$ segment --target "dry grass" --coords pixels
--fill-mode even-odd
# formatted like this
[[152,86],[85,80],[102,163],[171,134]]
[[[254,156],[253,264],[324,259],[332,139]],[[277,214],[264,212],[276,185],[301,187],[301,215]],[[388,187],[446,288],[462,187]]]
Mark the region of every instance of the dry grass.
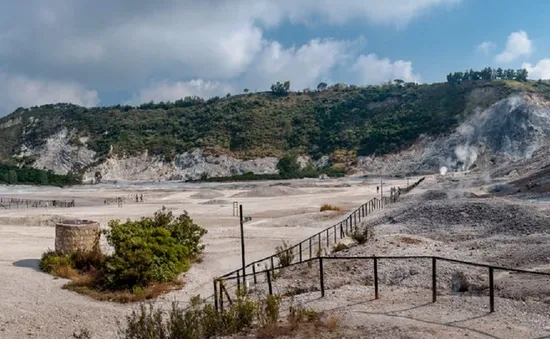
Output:
[[325,320],[324,322],[324,326],[331,332],[334,332],[340,325],[340,320],[337,316],[333,315],[329,315]]
[[340,212],[344,210],[343,208],[338,206],[327,204],[323,204],[320,208],[320,212],[327,211],[336,211]]
[[98,290],[93,288],[92,285],[76,281],[74,281],[62,287],[63,289],[70,290],[87,296],[100,301],[107,301],[123,303],[139,302],[153,299],[159,296],[180,288],[184,285],[180,282],[170,282],[154,284],[142,289],[138,291],[114,291]]
[[422,240],[417,239],[405,236],[399,238],[400,242],[407,244],[418,244],[422,243]]

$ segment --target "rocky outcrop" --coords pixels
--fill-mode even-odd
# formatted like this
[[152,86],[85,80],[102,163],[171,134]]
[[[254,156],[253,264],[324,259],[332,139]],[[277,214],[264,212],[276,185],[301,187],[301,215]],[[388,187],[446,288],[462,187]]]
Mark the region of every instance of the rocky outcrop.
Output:
[[212,177],[232,176],[249,172],[257,174],[272,174],[277,173],[276,165],[279,159],[272,157],[267,157],[250,160],[241,160],[226,155],[214,156],[205,154],[200,148],[177,155],[172,162],[165,162],[160,158],[148,155],[146,152],[139,156],[110,157],[104,162],[87,170],[83,178],[84,182],[92,182],[96,172],[100,172],[104,181],[123,180],[196,180],[203,176]]
[[[40,169],[45,169],[50,170],[57,174],[66,174],[70,171],[74,171],[80,168],[84,168],[96,161],[96,153],[92,150],[88,149],[83,142],[81,146],[77,146],[70,143],[71,137],[73,137],[75,132],[71,132],[64,128],[47,138],[42,146],[33,148],[25,145],[21,145],[21,151],[18,157],[26,157],[31,156],[37,158],[32,167]],[[82,137],[81,142],[86,140]]]

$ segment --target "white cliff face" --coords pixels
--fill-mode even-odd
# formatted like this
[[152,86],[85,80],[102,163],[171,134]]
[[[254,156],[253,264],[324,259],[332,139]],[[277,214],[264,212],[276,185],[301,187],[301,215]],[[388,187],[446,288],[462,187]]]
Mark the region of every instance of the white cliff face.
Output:
[[550,140],[550,103],[540,96],[525,94],[511,96],[496,103],[484,110],[478,110],[462,123],[452,134],[436,138],[420,138],[416,144],[405,151],[380,157],[358,157],[358,166],[368,172],[378,173],[380,170],[385,173],[419,171],[437,171],[440,167],[444,166],[452,170],[466,170],[474,168],[487,168],[507,162],[531,158],[536,151],[544,147],[548,147]]
[[37,159],[32,166],[38,169],[45,169],[50,170],[57,174],[67,174],[68,172],[77,168],[83,168],[89,165],[95,161],[96,153],[85,146],[74,146],[69,143],[72,133],[65,128],[47,138],[43,146],[35,148],[30,148],[23,144],[19,157],[28,156],[35,156]]
[[279,159],[272,157],[267,157],[250,160],[241,160],[225,155],[217,156],[205,155],[203,151],[199,149],[177,155],[172,162],[164,162],[158,157],[150,156],[146,153],[139,156],[110,157],[103,163],[88,169],[83,178],[84,182],[92,182],[96,171],[100,172],[103,180],[198,180],[204,175],[211,177],[229,176],[251,172],[258,174],[272,174],[277,173],[276,165]]

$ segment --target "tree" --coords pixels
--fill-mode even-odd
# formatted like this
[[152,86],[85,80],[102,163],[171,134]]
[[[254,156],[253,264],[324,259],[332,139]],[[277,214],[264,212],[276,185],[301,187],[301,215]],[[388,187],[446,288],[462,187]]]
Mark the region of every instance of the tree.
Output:
[[283,95],[287,94],[290,88],[290,82],[288,81],[283,82],[285,83],[278,82],[274,84],[272,84],[271,89],[272,93],[278,95]]
[[299,164],[295,155],[285,155],[279,160],[277,164],[277,168],[279,171],[280,176],[284,178],[291,178],[295,176],[300,170],[301,169]]
[[40,184],[43,185],[48,185],[48,173],[44,171],[43,171],[41,172],[40,173]]
[[18,180],[18,178],[17,174],[15,170],[10,170],[8,173],[8,183],[11,184],[17,184]]
[[327,86],[328,86],[327,83],[323,82],[320,82],[317,87],[318,92],[319,91],[323,91],[326,90]]
[[232,96],[230,95],[232,94],[228,93],[226,94],[226,98],[228,98]]
[[249,89],[248,88],[244,88],[243,92],[246,93],[250,92],[249,91]]
[[498,79],[502,79],[504,78],[504,74],[503,69],[499,67],[496,71],[496,78]]
[[94,174],[94,181],[96,184],[100,183],[102,179],[102,175],[100,171],[96,171]]
[[516,80],[519,81],[527,81],[528,73],[529,72],[525,69],[518,69],[516,72]]
[[399,86],[402,86],[404,82],[404,80],[400,79],[394,79],[394,83]]

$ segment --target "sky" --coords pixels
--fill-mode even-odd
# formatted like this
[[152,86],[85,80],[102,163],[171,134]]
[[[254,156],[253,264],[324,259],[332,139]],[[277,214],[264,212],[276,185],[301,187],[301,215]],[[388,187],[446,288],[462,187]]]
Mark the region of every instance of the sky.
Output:
[[550,11],[550,1],[532,0],[529,6],[517,0],[179,0],[30,0],[22,1],[0,0],[0,117],[18,108],[60,102],[69,102],[84,106],[127,104],[135,105],[150,101],[172,101],[188,96],[208,97],[242,93],[246,87],[251,91],[266,91],[276,81],[290,81],[292,91],[316,87],[319,82],[364,85],[398,79],[422,83],[443,82],[447,73],[485,67],[526,68],[531,79],[550,78],[550,36],[545,29],[546,16]]

